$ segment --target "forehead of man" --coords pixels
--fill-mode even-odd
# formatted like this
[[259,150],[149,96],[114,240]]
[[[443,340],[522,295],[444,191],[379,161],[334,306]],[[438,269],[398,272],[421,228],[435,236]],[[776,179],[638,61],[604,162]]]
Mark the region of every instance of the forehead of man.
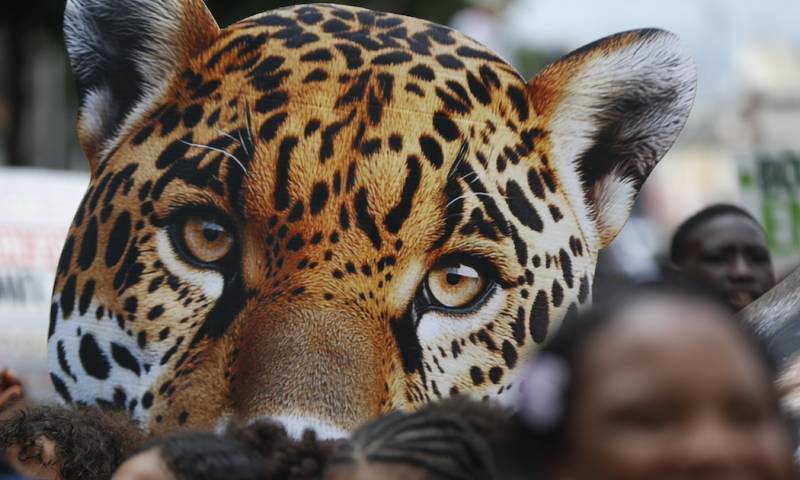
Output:
[[726,213],[709,219],[697,226],[686,236],[686,251],[690,254],[738,245],[745,246],[754,246],[766,249],[767,245],[766,235],[762,227],[751,219],[743,215],[731,213]]

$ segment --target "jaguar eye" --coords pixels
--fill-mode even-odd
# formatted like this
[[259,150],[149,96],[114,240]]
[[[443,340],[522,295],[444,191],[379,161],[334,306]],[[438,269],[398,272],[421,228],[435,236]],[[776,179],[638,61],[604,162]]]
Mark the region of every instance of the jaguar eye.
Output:
[[427,289],[433,301],[443,307],[456,309],[468,307],[482,296],[487,290],[490,283],[484,274],[477,268],[461,262],[455,262],[437,266],[429,272],[426,281]]
[[180,239],[185,251],[192,261],[207,264],[215,263],[224,258],[232,250],[234,243],[233,235],[226,226],[211,217],[199,215],[191,215],[180,227]]

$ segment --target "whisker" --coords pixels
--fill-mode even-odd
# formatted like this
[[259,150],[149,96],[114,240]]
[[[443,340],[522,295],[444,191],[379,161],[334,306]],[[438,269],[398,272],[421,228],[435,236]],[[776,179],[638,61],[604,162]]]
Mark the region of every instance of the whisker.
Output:
[[505,200],[507,197],[500,194],[496,194],[479,192],[472,192],[470,191],[450,201],[446,206],[446,208],[458,201],[469,198],[471,194],[476,197],[484,196],[485,197],[493,198],[497,200]]
[[243,139],[241,129],[238,130],[238,135],[240,143],[244,151],[247,155],[249,157],[251,156]]
[[458,153],[455,161],[449,172],[448,177],[449,178],[457,172],[459,166],[465,159],[467,155],[468,151],[468,142],[465,140],[462,144]]
[[249,174],[247,170],[240,160],[233,155],[226,151],[221,149],[205,145],[195,144],[181,139],[180,141],[188,146],[208,150],[213,151],[221,154],[228,158],[233,159],[246,175]]
[[239,142],[241,146],[241,141],[232,135],[222,130],[218,129],[216,129],[217,133],[218,133],[235,142]]
[[255,150],[255,145],[253,137],[251,109],[250,111],[249,103],[246,98],[244,101],[245,105],[246,130],[251,148],[254,153]]

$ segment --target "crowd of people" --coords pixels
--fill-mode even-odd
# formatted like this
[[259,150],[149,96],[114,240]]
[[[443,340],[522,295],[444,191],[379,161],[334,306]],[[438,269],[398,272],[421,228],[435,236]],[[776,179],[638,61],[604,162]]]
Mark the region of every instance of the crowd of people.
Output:
[[[282,426],[265,419],[248,424],[231,423],[221,432],[181,432],[168,436],[149,436],[124,414],[91,407],[53,406],[18,407],[0,423],[0,453],[8,465],[0,478],[150,480],[217,479],[318,479],[341,480],[536,479],[613,480],[734,479],[784,480],[800,478],[793,456],[798,444],[793,420],[784,412],[776,385],[777,367],[757,336],[734,314],[774,285],[775,277],[763,230],[747,212],[730,205],[718,205],[705,210],[686,221],[675,233],[671,250],[674,269],[664,283],[642,285],[613,298],[597,299],[594,307],[568,321],[527,363],[516,404],[507,406],[455,396],[411,412],[394,412],[366,423],[342,440],[321,440],[309,429],[299,438],[290,437]],[[24,395],[18,380],[7,371],[0,371],[0,412]]]

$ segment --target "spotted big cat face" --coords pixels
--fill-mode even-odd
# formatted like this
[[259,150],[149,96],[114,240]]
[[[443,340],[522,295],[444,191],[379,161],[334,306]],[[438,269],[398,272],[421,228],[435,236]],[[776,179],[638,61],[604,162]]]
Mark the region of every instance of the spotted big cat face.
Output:
[[487,48],[448,28],[412,18],[335,5],[305,5],[270,11],[220,30],[200,0],[110,0],[68,0],[64,30],[81,101],[78,134],[92,168],[91,183],[75,217],[62,255],[54,291],[49,344],[53,384],[65,401],[125,408],[152,430],[213,426],[227,418],[277,417],[294,431],[310,425],[326,436],[341,435],[366,419],[396,408],[410,408],[457,393],[504,399],[516,393],[519,366],[563,321],[589,302],[597,251],[610,242],[622,226],[643,181],[674,140],[687,116],[694,96],[695,69],[673,35],[652,29],[611,36],[568,55],[528,82]]

